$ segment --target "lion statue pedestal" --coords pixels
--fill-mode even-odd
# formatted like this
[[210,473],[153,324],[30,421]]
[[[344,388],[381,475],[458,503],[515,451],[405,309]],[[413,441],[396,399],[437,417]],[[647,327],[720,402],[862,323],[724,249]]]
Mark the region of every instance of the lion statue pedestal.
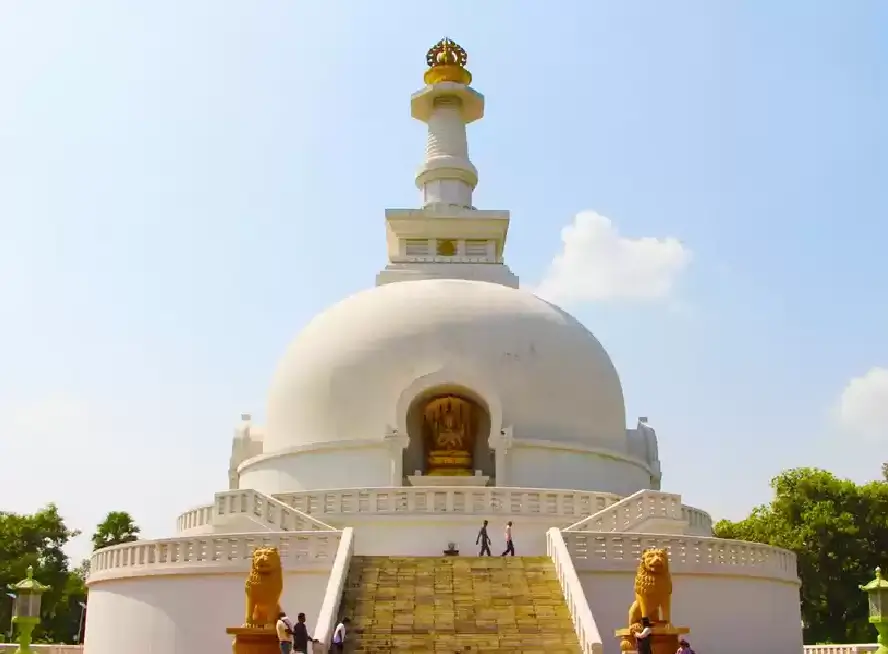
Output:
[[244,624],[239,627],[226,628],[226,633],[234,637],[233,648],[234,654],[280,654],[280,646],[275,627],[280,611],[279,601],[283,588],[283,577],[280,556],[276,547],[257,548],[252,554],[251,569],[245,584],[246,603]]
[[[653,624],[651,634],[647,637],[651,640],[651,654],[675,654],[679,647],[679,639],[690,632],[690,628],[675,627],[659,624]],[[637,647],[634,634],[641,630],[639,624],[636,628],[616,629],[615,634],[620,640],[620,648],[622,652],[637,652]]]
[[651,654],[673,654],[678,650],[680,637],[690,632],[690,628],[673,626],[671,622],[671,605],[672,581],[669,567],[668,552],[664,549],[650,548],[643,550],[635,578],[634,587],[635,598],[629,610],[628,619],[629,628],[615,630],[615,636],[620,639],[620,649],[624,652],[637,651],[637,644],[634,635],[643,629],[642,621],[645,617],[651,625],[651,632],[648,637],[651,647]]

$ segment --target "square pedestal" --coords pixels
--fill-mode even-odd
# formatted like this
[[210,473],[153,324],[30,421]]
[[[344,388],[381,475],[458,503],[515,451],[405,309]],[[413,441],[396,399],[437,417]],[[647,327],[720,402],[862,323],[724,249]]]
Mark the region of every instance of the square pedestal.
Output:
[[[680,638],[691,631],[686,627],[675,627],[655,624],[652,628],[652,632],[649,636],[652,654],[674,654],[678,650]],[[620,647],[622,652],[636,652],[636,641],[629,628],[615,631],[615,636],[621,640]]]
[[227,634],[234,636],[233,646],[232,650],[233,654],[280,654],[280,645],[275,628],[256,628],[234,627],[225,629]]

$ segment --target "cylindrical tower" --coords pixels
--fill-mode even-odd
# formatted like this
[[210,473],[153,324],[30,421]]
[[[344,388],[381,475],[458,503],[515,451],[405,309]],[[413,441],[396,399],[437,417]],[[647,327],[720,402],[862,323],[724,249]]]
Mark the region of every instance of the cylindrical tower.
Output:
[[483,117],[484,97],[469,86],[473,77],[466,68],[467,58],[465,50],[449,38],[444,38],[427,52],[428,69],[424,75],[425,87],[413,95],[411,100],[412,116],[428,124],[428,133],[425,160],[417,172],[416,183],[422,194],[423,208],[450,206],[472,208],[472,193],[478,181],[477,171],[469,158],[465,125]]

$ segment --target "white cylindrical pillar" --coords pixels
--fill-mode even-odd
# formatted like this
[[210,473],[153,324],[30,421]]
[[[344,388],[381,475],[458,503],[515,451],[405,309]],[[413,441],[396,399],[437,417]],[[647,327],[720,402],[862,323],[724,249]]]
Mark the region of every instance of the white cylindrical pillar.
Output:
[[466,125],[460,98],[456,96],[443,95],[434,99],[432,111],[427,120],[428,127],[425,160],[416,177],[417,186],[421,189],[423,206],[428,207],[436,205],[454,205],[467,208],[472,207],[472,194],[477,181],[477,172],[468,155]]

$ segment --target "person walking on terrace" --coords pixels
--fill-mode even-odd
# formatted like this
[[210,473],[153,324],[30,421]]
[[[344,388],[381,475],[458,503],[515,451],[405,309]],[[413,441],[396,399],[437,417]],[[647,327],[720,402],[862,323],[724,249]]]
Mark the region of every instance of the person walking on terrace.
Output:
[[504,557],[508,555],[515,556],[515,552],[514,547],[512,536],[512,523],[510,520],[506,525],[504,537],[505,535],[506,548],[502,555],[500,555]]
[[485,552],[487,556],[492,556],[490,548],[490,543],[491,541],[487,532],[488,520],[484,520],[481,528],[476,539],[476,546],[480,543],[481,549],[479,556],[485,556]]

